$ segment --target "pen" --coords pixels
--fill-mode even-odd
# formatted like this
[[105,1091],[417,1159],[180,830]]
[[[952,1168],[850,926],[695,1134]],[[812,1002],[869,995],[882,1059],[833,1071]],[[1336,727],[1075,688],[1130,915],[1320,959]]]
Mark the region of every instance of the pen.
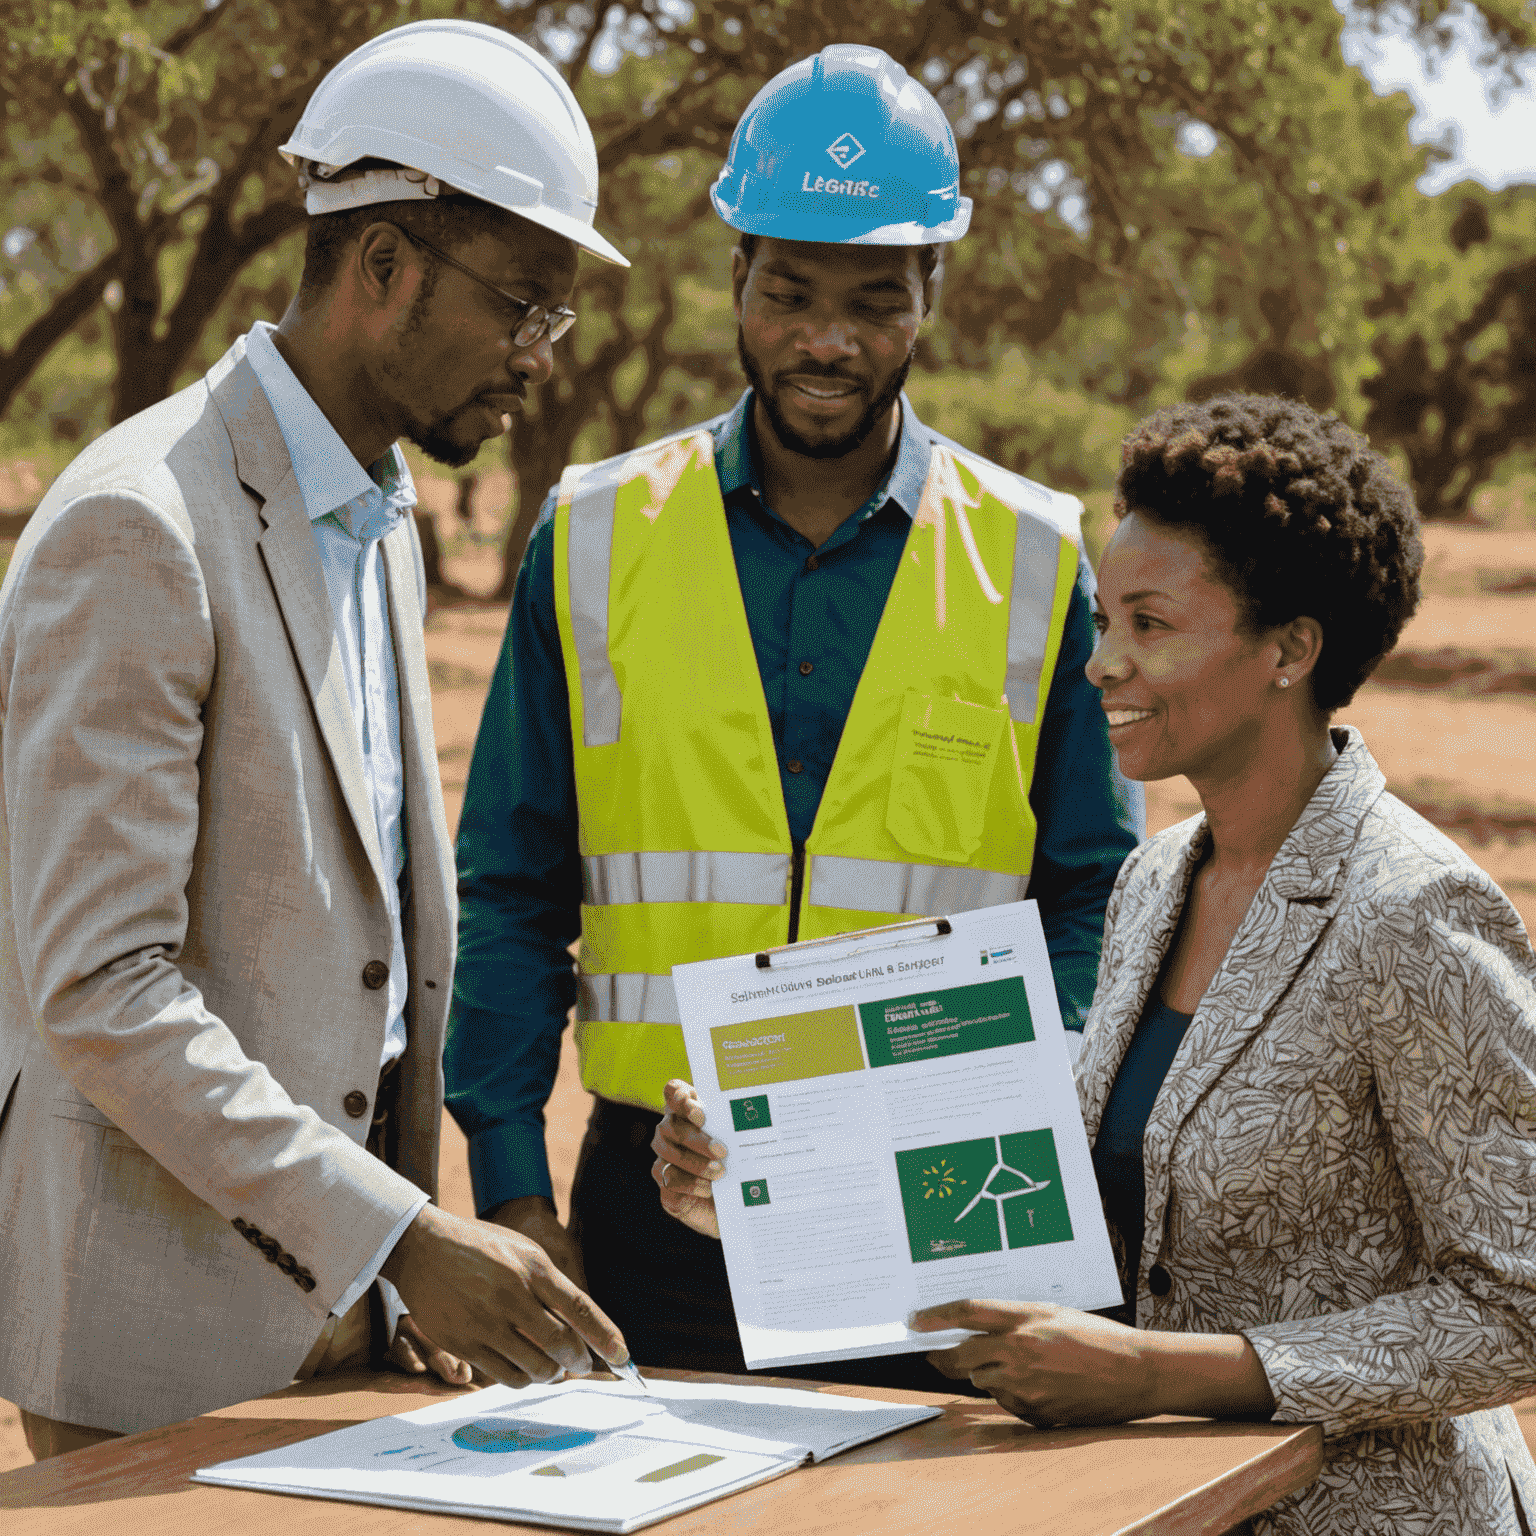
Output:
[[649,1394],[649,1389],[633,1362],[632,1358],[627,1358],[622,1362],[615,1363],[609,1362],[608,1368],[618,1377],[639,1387],[643,1391]]

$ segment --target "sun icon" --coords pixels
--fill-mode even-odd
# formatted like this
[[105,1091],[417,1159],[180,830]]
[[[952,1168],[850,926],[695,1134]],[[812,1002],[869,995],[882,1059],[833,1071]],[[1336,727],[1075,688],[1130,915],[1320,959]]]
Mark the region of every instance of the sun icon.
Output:
[[922,1181],[925,1200],[937,1197],[943,1200],[956,1192],[968,1182],[959,1178],[956,1169],[946,1159],[940,1158],[935,1165],[922,1170]]

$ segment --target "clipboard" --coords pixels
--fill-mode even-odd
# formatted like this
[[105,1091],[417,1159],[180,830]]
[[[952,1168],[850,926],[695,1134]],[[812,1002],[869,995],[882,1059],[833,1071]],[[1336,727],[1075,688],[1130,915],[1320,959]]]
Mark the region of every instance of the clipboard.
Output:
[[1120,1290],[1078,1103],[1038,909],[1032,901],[918,919],[672,968],[691,1071],[711,1135],[727,1147],[725,1177],[715,1183],[715,1201],[744,1356],[749,1370],[932,1350],[967,1337],[914,1333],[905,1322],[916,1307],[969,1298],[1051,1301],[1087,1309],[1118,1305]]

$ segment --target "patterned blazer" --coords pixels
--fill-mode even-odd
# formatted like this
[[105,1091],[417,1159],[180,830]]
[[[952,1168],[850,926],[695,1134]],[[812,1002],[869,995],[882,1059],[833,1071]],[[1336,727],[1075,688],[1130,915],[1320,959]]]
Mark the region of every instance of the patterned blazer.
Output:
[[[1252,1520],[1255,1536],[1517,1536],[1536,1527],[1536,1472],[1508,1402],[1536,1391],[1536,959],[1520,919],[1495,884],[1456,846],[1393,796],[1356,731],[1335,730],[1342,751],[1283,844],[1193,1019],[1151,1113],[1145,1132],[1145,1228],[1135,1321],[1145,1329],[1245,1335],[1260,1356],[1276,1401],[1275,1422],[1319,1422],[1326,1437],[1319,1481]],[[1108,908],[1097,990],[1077,1071],[1089,1141],[1175,931],[1209,829],[1201,816],[1153,837],[1127,860]]]

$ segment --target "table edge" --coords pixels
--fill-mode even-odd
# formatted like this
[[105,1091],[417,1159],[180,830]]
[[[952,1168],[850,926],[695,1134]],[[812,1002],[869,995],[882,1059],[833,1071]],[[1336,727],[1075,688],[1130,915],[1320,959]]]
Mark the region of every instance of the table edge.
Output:
[[[1116,1529],[1112,1536],[1179,1536],[1191,1505],[1221,1490],[1259,1463],[1263,1463],[1263,1481],[1240,1500],[1220,1531],[1224,1531],[1272,1507],[1278,1499],[1301,1491],[1315,1481],[1322,1469],[1323,1434],[1318,1424],[1275,1425],[1296,1432],[1281,1441],[1269,1443],[1252,1457],[1127,1526]],[[1292,1473],[1300,1468],[1312,1473],[1304,1482],[1292,1485],[1288,1482]]]

